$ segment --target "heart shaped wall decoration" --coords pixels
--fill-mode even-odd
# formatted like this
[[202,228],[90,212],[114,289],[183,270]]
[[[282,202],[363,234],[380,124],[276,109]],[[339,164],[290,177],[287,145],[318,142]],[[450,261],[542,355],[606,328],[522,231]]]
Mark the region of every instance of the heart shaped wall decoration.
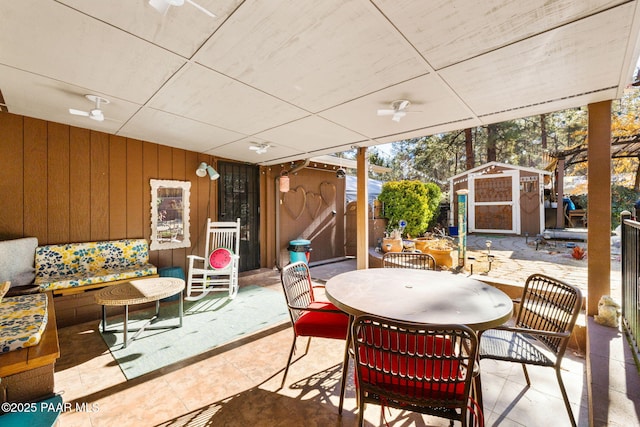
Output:
[[283,204],[286,211],[292,219],[296,220],[300,218],[303,213],[306,206],[306,190],[302,186],[298,186],[297,188],[291,189],[286,193],[283,194]]

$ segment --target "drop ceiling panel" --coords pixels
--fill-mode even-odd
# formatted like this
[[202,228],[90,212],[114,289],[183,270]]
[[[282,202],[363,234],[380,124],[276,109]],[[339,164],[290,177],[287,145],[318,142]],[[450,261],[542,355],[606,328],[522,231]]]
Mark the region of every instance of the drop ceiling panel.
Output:
[[17,2],[3,2],[2,9],[3,21],[0,36],[0,63],[86,88],[115,97],[138,103],[144,103],[168,77],[172,75],[183,63],[176,55],[117,29],[105,23],[79,13],[68,7],[52,1],[25,0]]
[[[0,88],[10,112],[220,156],[234,160],[267,164],[348,150],[353,145],[368,146],[578,106],[620,95],[631,77],[640,52],[640,0],[534,0],[530,1],[408,0],[195,0],[219,16],[211,19],[187,2],[161,16],[144,0],[79,1],[5,0],[0,8]],[[83,94],[99,94],[112,102],[102,108],[107,119],[103,122],[68,115],[69,107],[87,111],[91,106]],[[375,114],[398,97],[410,99],[413,111],[398,123]],[[271,143],[274,147],[258,158],[246,147],[251,141]]]
[[[428,74],[377,92],[322,112],[321,116],[358,132],[370,138],[378,138],[388,135],[405,133],[409,131],[451,122],[470,117],[471,113],[447,87],[434,74]],[[406,109],[407,113],[399,122],[392,121],[392,116],[377,116],[378,109],[391,109],[391,102],[404,98],[411,102],[410,106]]]
[[626,47],[634,5],[625,5],[600,14],[598,19],[584,19],[523,41],[455,65],[438,72],[444,78],[479,116],[578,95],[589,91],[606,89],[617,85]]
[[240,0],[197,0],[198,4],[215,14],[216,18],[210,17],[187,2],[181,7],[170,7],[165,14],[160,13],[151,7],[146,0],[120,0],[98,1],[74,0],[60,0],[61,2],[100,20],[111,24],[125,31],[159,46],[163,47],[184,57],[191,57],[196,51],[224,21],[228,16],[241,2]]
[[556,100],[552,103],[546,103],[528,106],[522,109],[509,110],[494,114],[485,115],[481,117],[482,124],[496,123],[509,120],[512,120],[523,117],[528,117],[576,107],[577,106],[584,106],[593,103],[614,99],[616,95],[616,89],[602,90],[604,91],[593,92],[579,96]]
[[373,144],[366,144],[369,145],[373,145],[390,143],[408,139],[417,138],[447,132],[479,126],[483,124],[479,119],[462,119],[457,121],[436,125],[401,133],[384,136],[379,137],[375,139]]
[[527,38],[625,2],[624,0],[552,0],[507,1],[501,0],[476,1],[460,0],[443,0],[424,2],[389,0],[373,0],[436,70]]
[[203,152],[244,137],[243,135],[183,117],[177,116],[147,107],[136,114],[122,129],[118,134],[138,139],[155,141],[161,144],[185,149],[197,152]]
[[154,108],[169,112],[176,115],[187,117],[203,122],[249,135],[309,115],[306,112],[280,100],[197,64],[190,64],[174,77],[153,99],[149,104]]
[[267,141],[275,141],[280,146],[285,146],[296,150],[302,155],[316,150],[320,150],[352,143],[356,143],[365,139],[363,136],[328,121],[319,117],[311,116],[258,134],[255,136]]
[[276,159],[288,158],[301,159],[299,148],[292,148],[271,143],[270,146],[265,153],[258,153],[248,148],[257,143],[264,143],[268,144],[268,142],[258,138],[251,137],[250,139],[245,139],[233,142],[209,151],[206,153],[225,158],[244,159],[246,162],[258,164],[274,164],[278,162]]
[[294,2],[290,1],[265,1],[247,0],[220,30],[205,45],[194,57],[196,61],[305,109],[315,112],[425,73],[429,70],[415,51],[369,2],[335,0]]
[[81,116],[69,114],[69,108],[85,111],[91,110],[96,105],[84,97],[88,90],[31,73],[27,73],[8,67],[0,65],[0,82],[2,82],[2,90],[9,112],[50,121],[81,127],[87,127],[107,133],[116,133],[126,120],[139,109],[139,105],[116,99],[111,99],[109,104],[100,105],[106,119],[100,122]]

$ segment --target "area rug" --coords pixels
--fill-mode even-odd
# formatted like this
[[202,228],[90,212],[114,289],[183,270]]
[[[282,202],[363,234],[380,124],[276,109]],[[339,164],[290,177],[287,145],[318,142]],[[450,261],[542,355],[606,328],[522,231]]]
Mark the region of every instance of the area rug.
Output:
[[136,329],[153,316],[155,309],[150,309],[129,314],[129,344],[123,349],[123,315],[107,319],[107,331],[101,335],[127,379],[131,379],[194,356],[198,355],[256,332],[285,323],[289,319],[285,299],[281,292],[257,286],[240,287],[235,299],[229,300],[226,293],[219,292],[213,293],[199,301],[185,301],[184,306],[183,326],[179,328],[171,328],[179,323],[177,303],[161,303],[159,319],[148,326],[135,340],[131,341]]

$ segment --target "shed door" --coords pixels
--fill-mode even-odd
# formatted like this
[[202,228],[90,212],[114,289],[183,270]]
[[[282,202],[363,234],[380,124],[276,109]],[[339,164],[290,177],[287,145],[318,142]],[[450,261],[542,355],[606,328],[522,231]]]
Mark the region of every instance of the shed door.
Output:
[[519,234],[520,230],[519,221],[519,209],[516,203],[519,192],[517,171],[506,171],[500,174],[471,176],[469,180],[469,232],[476,232],[506,233]]

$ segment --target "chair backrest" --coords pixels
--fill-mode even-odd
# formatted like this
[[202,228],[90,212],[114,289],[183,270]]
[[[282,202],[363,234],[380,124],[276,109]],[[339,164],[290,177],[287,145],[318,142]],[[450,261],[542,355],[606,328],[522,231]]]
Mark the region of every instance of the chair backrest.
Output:
[[204,257],[207,261],[207,267],[211,267],[209,264],[209,256],[215,249],[222,248],[230,250],[234,255],[239,255],[240,245],[240,217],[234,222],[214,222],[209,218],[207,222],[206,243],[206,247]]
[[357,384],[360,393],[368,392],[370,396],[375,396],[389,406],[397,406],[410,405],[407,410],[418,410],[414,407],[429,407],[466,408],[471,391],[474,366],[477,358],[478,340],[474,331],[465,325],[431,325],[400,322],[363,314],[355,319],[352,328],[352,337],[355,360]]
[[[301,309],[307,307],[315,301],[310,273],[308,266],[303,260],[286,265],[281,271],[281,281],[292,322],[295,323],[305,310]],[[301,307],[297,309],[291,307]]]
[[566,333],[566,338],[540,336],[536,335],[537,339],[544,344],[557,355],[563,354],[569,341],[570,335],[573,329],[582,306],[582,294],[580,289],[557,279],[541,274],[533,274],[527,278],[523,292],[515,326],[557,333]]
[[428,270],[437,270],[437,264],[435,259],[432,255],[425,253],[399,252],[388,252],[383,255],[383,268],[406,268]]

